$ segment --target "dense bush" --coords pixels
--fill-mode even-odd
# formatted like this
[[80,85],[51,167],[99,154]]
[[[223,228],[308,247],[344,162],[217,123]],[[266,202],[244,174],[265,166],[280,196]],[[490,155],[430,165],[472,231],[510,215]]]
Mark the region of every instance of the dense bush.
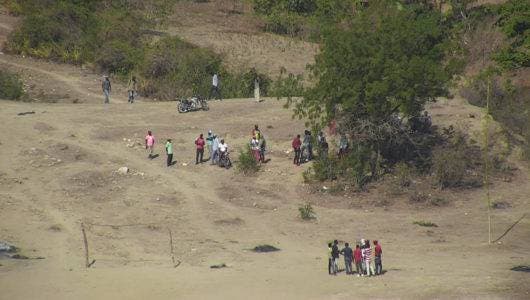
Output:
[[279,77],[273,82],[272,87],[270,92],[270,96],[279,97],[287,97],[289,98],[294,97],[298,97],[303,96],[304,91],[303,80],[302,75],[294,75],[290,73],[286,75],[286,70],[282,67]]
[[494,58],[500,65],[506,69],[514,69],[522,67],[530,67],[530,2],[526,0],[511,0],[499,6],[497,10],[499,17],[498,24],[506,35],[510,39],[510,43],[493,56]]
[[12,73],[5,70],[0,70],[0,98],[2,99],[17,100],[21,98],[24,94],[23,84],[18,77],[18,76]]

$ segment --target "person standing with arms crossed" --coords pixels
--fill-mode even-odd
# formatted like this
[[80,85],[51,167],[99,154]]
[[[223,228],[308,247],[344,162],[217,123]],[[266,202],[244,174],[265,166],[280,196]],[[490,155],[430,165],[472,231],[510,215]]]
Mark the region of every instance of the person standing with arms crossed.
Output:
[[111,83],[108,76],[106,74],[102,82],[102,88],[104,95],[105,98],[104,103],[106,104],[110,103],[111,84]]
[[173,148],[172,141],[171,139],[167,139],[167,142],[165,146],[167,155],[167,167],[169,167],[172,165],[173,161]]

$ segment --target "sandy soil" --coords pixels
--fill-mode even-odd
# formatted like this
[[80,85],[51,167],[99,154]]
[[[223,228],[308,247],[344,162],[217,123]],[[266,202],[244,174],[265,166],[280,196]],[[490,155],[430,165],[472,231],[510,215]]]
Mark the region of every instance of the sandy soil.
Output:
[[[257,104],[247,99],[212,103],[210,112],[176,114],[174,103],[97,105],[89,104],[38,104],[1,102],[0,119],[7,130],[0,140],[2,173],[1,177],[0,238],[19,246],[30,257],[43,256],[44,260],[1,260],[0,288],[5,299],[84,299],[200,298],[246,299],[250,293],[259,298],[320,299],[324,297],[343,299],[353,296],[374,296],[378,298],[528,298],[528,273],[509,271],[513,266],[530,264],[530,220],[526,217],[497,244],[487,245],[487,222],[483,190],[459,191],[448,207],[419,208],[400,201],[384,207],[375,206],[365,199],[377,200],[375,192],[340,197],[309,193],[302,183],[302,167],[292,166],[286,153],[290,138],[304,128],[300,122],[291,120],[290,114],[276,99]],[[271,144],[270,162],[255,176],[247,177],[209,165],[194,166],[193,138],[211,128],[224,137],[236,149],[245,143],[253,123],[260,124]],[[330,277],[326,273],[325,244],[329,239],[352,241],[361,237],[380,239],[383,245],[386,274],[378,278]],[[492,195],[511,204],[511,208],[493,211],[493,237],[499,236],[529,209],[528,196],[530,189],[526,169],[520,168],[511,182],[496,182]],[[171,137],[175,142],[177,165],[165,168],[162,146],[157,147],[158,158],[150,161],[141,145],[146,129],[152,129],[159,142]],[[353,208],[316,205],[317,221],[305,222],[298,218],[297,206],[306,201],[319,203],[329,201],[360,203]],[[90,257],[97,260],[91,269],[85,270],[80,222],[91,224],[144,224],[118,228],[87,225]],[[433,115],[445,119],[467,118],[465,105],[451,102],[433,107]],[[270,244],[282,249],[277,253],[257,254],[247,250],[259,244]],[[170,257],[167,227],[173,232],[175,257],[183,263],[174,269]],[[413,220],[428,220],[440,226],[426,229],[412,224]],[[123,176],[114,172],[121,166],[128,166],[132,172]],[[229,268],[214,270],[208,266],[225,262]],[[21,116],[16,113],[31,110],[36,114]]]
[[[513,158],[518,168],[509,181],[495,180],[492,187],[492,199],[510,203],[510,208],[492,211],[494,240],[500,236],[516,221],[527,215],[497,243],[488,246],[485,191],[481,189],[447,191],[448,206],[438,207],[412,205],[406,199],[387,197],[377,186],[367,192],[336,195],[315,192],[302,181],[302,172],[309,166],[295,167],[287,153],[292,136],[303,131],[303,122],[291,119],[291,111],[282,108],[282,102],[271,99],[259,104],[244,98],[211,103],[210,111],[178,115],[174,102],[125,104],[124,88],[115,84],[116,101],[108,105],[101,105],[99,76],[77,67],[53,64],[0,54],[0,66],[22,72],[27,86],[33,84],[54,103],[21,103],[0,100],[0,122],[5,130],[0,138],[0,238],[21,247],[21,253],[35,259],[23,260],[0,259],[0,299],[268,299],[425,298],[529,299],[530,295],[530,273],[510,271],[513,266],[530,265],[530,184],[526,165]],[[237,149],[243,146],[249,137],[253,124],[259,124],[270,144],[269,161],[256,176],[246,176],[206,164],[194,166],[194,138],[200,133],[212,129],[226,139],[234,151],[232,158],[237,161]],[[360,237],[381,240],[384,252],[384,276],[369,278],[327,275],[326,243],[333,239],[352,242]],[[477,137],[481,131],[482,111],[458,99],[441,101],[428,107],[438,125],[456,124]],[[156,152],[160,156],[150,161],[142,145],[146,130],[152,130],[158,141]],[[167,169],[162,143],[167,138],[173,138],[177,164]],[[318,218],[312,221],[299,220],[298,206],[306,202],[313,203]],[[96,260],[91,269],[85,269],[81,222],[86,225],[91,260]],[[260,244],[271,244],[282,250],[272,253],[254,253],[248,250]],[[171,259],[168,229],[172,232],[175,258],[182,263],[175,268]],[[419,219],[434,222],[439,227],[427,228],[411,224]],[[115,171],[125,165],[131,171],[123,176]],[[210,265],[225,263],[227,268],[211,270]],[[54,90],[60,89],[69,91],[54,96]],[[36,113],[21,116],[16,114],[27,111]]]

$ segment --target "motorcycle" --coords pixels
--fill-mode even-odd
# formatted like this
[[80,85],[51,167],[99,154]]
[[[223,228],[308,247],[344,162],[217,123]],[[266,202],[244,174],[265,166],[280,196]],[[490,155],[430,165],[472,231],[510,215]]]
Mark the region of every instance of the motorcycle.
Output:
[[218,166],[224,168],[229,169],[232,165],[228,152],[224,153],[221,153],[220,158],[219,156],[219,161]]
[[181,99],[177,100],[177,108],[179,113],[183,113],[193,111],[201,110],[208,111],[209,109],[208,104],[206,100],[200,97],[191,97],[193,98],[185,99]]

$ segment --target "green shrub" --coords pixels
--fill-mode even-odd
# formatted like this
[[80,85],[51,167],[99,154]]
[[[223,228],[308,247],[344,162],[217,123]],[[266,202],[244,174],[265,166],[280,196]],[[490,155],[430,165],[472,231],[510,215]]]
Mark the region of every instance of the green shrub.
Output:
[[250,145],[247,145],[242,152],[241,150],[239,156],[236,166],[238,171],[246,175],[255,173],[259,170],[260,166],[254,157],[252,153],[252,151]]
[[304,220],[308,220],[313,219],[315,218],[315,214],[313,209],[310,203],[306,203],[306,204],[301,205],[298,209],[300,213],[300,217]]
[[438,225],[434,223],[429,221],[425,221],[421,220],[422,221],[414,221],[413,224],[418,225],[424,227],[438,227]]
[[5,70],[0,70],[0,98],[5,99],[13,100],[17,100],[21,98],[24,94],[23,84],[17,75],[12,73]]
[[303,96],[304,91],[303,82],[303,75],[295,75],[291,73],[286,75],[286,69],[282,67],[279,77],[273,82],[272,87],[271,96],[278,97],[278,98],[283,97],[296,97]]

